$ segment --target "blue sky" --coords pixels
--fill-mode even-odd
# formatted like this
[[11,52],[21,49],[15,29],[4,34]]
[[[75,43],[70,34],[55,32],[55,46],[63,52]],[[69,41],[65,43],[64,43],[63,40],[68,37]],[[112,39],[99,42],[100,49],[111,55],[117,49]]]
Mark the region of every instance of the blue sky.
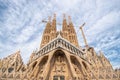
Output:
[[[85,34],[89,45],[94,47],[97,53],[100,50],[102,50],[107,58],[109,59],[114,68],[120,67],[120,4],[119,6],[120,0],[48,0],[0,0],[0,58],[3,58],[9,55],[14,53],[20,49],[21,53],[23,59],[25,63],[28,61],[30,55],[34,50],[38,50],[40,44],[42,33],[45,27],[45,23],[41,23],[42,19],[43,19],[47,20],[48,16],[53,16],[54,13],[58,14],[57,15],[57,21],[61,23],[62,23],[62,14],[64,13],[71,16],[77,33],[78,39],[80,46],[84,47],[84,44],[83,39],[79,30],[79,26],[85,22],[86,22],[84,29]],[[58,31],[61,27],[62,26],[58,26]]]

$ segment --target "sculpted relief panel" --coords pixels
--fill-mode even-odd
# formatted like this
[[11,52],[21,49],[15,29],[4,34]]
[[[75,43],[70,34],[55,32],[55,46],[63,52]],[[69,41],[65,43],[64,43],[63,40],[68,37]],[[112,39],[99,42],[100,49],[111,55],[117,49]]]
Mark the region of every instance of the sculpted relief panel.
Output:
[[42,80],[43,80],[44,73],[46,70],[46,68],[45,67],[48,60],[48,56],[45,56],[41,61],[38,66],[40,67],[35,71],[38,71],[38,78]]
[[81,66],[75,57],[71,56],[71,59],[70,57],[72,64],[73,68],[75,72],[76,76],[74,76],[74,79],[77,80],[83,80],[84,78],[83,73],[81,67]]
[[50,80],[69,80],[70,76],[71,76],[70,71],[69,69],[67,60],[65,54],[62,52],[57,51],[59,52],[55,53],[55,55],[54,55],[52,60],[53,64],[53,66],[51,70],[51,74],[50,72],[51,75],[49,79]]

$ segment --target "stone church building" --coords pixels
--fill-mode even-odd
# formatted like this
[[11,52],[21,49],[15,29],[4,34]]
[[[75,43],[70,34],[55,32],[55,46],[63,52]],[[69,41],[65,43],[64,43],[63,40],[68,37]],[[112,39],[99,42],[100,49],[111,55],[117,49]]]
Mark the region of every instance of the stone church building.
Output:
[[21,51],[17,51],[17,52],[2,59],[0,59],[0,80],[120,80],[120,69],[118,69],[114,70],[108,59],[106,58],[102,52],[96,53],[93,47],[88,46],[85,39],[84,33],[82,32],[84,40],[85,40],[86,46],[85,48],[81,47],[78,42],[76,33],[74,27],[74,26],[70,17],[69,16],[68,20],[64,14],[62,25],[62,30],[58,32],[56,28],[58,23],[56,21],[56,15],[54,15],[53,19],[48,21],[42,21],[47,23],[43,34],[42,39],[39,50],[32,53],[27,64],[24,64],[21,57],[20,52]]

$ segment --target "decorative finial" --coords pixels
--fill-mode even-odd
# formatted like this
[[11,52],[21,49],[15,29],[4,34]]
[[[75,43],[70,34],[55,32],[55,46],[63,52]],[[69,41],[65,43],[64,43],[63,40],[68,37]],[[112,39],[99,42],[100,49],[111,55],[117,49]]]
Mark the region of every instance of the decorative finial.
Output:
[[72,21],[71,20],[71,16],[68,16],[68,20],[70,24]]
[[99,53],[101,57],[103,57],[103,53],[100,49]]
[[20,48],[16,53],[16,54],[20,54]]
[[51,16],[48,17],[49,22],[51,22]]
[[63,17],[63,19],[66,19],[66,16],[64,12]]
[[58,36],[57,37],[61,38],[61,35],[59,30],[58,32]]
[[54,19],[56,19],[56,13],[54,13]]

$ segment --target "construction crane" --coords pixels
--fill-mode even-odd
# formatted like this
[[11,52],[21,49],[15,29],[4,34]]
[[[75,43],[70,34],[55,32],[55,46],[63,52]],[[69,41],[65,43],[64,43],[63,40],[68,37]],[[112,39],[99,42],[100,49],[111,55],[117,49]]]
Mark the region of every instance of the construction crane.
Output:
[[42,23],[47,23],[49,21],[42,20]]
[[[46,23],[50,21],[45,20],[42,20],[42,23]],[[63,25],[60,23],[55,23],[58,25]],[[50,22],[50,23],[51,23],[52,22]]]
[[88,44],[84,33],[83,28],[85,25],[85,23],[83,23],[80,27],[81,32],[84,40],[85,46],[88,47]]
[[[48,20],[42,20],[42,23],[45,23],[50,22],[51,24],[51,17],[49,15]],[[54,19],[56,19],[56,14],[54,14]],[[63,25],[60,23],[55,23],[58,25]]]

